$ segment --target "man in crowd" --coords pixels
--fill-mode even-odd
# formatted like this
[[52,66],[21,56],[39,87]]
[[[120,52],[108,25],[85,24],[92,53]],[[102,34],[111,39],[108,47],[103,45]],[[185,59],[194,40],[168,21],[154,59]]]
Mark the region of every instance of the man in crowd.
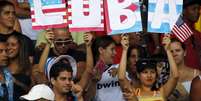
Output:
[[201,33],[200,33],[193,28],[194,24],[198,19],[200,15],[200,9],[201,1],[199,0],[184,0],[183,5],[183,18],[184,20],[192,30],[193,31],[193,35],[187,40],[184,42],[186,47],[186,54],[185,61],[187,65],[187,66],[192,67],[194,67],[198,69],[201,69]]
[[0,38],[0,101],[13,101],[13,82],[11,73],[8,71],[6,65],[7,67],[8,61],[7,48],[6,44],[7,45],[5,40],[1,37]]
[[[68,55],[72,57],[76,60],[77,64],[77,71],[76,79],[79,81],[81,77],[81,74],[84,72],[85,68],[85,54],[80,51],[76,51],[75,49],[72,49],[73,45],[73,40],[70,33],[67,28],[55,28],[51,30],[47,30],[45,34],[46,34],[46,40],[48,40],[48,44],[47,42],[45,48],[42,52],[45,53],[45,57],[43,56],[41,56],[41,51],[40,50],[38,54],[36,54],[35,61],[36,64],[40,63],[38,67],[40,68],[40,71],[43,71],[43,69],[46,63],[46,59],[49,58],[53,57],[57,57],[61,55]],[[43,62],[39,62],[39,58],[40,56],[45,58],[40,61],[44,61]],[[54,47],[51,47],[52,46]]]

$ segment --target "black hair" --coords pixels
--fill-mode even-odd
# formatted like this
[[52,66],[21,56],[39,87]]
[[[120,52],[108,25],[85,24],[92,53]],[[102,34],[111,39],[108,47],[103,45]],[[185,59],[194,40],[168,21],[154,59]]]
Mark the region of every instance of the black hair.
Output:
[[199,0],[183,0],[183,9],[187,8],[187,7],[192,5],[197,4],[201,5],[201,1]]
[[156,91],[160,88],[157,88],[155,84],[157,83],[157,77],[158,77],[156,65],[156,61],[149,58],[144,59],[146,58],[142,59],[141,59],[137,61],[136,65],[137,69],[137,73],[139,74],[145,70],[146,69],[154,69],[156,72],[156,80],[153,84],[151,88],[152,91]]
[[136,64],[138,74],[139,73],[140,73],[144,71],[146,69],[155,69],[153,70],[157,71],[156,65],[156,61],[155,61],[151,59],[146,58],[146,60],[144,57],[143,59],[139,59]]
[[30,70],[31,66],[31,61],[30,63],[29,56],[30,56],[29,53],[30,47],[29,42],[29,38],[26,36],[22,34],[17,33],[15,34],[11,34],[13,35],[9,36],[9,38],[12,37],[14,37],[17,41],[19,44],[19,50],[18,57],[20,70],[18,71],[21,73],[25,73],[26,70],[26,73]]
[[68,62],[64,62],[64,60],[60,60],[60,61],[54,64],[53,65],[50,70],[50,78],[54,78],[55,79],[59,76],[60,72],[67,71],[67,72],[71,72],[72,73],[73,72],[72,67],[69,62],[67,63]]
[[106,48],[111,44],[114,43],[115,45],[115,41],[111,38],[113,37],[105,35],[104,36],[98,37],[95,39],[92,45],[92,51],[94,54],[94,60],[98,60],[100,54],[98,49],[101,47],[105,49]]
[[142,47],[138,45],[133,45],[129,46],[127,54],[127,59],[129,59],[131,55],[132,50],[135,49],[137,50],[138,56],[136,57],[141,58],[145,58],[144,53],[145,55],[145,52],[143,48],[144,47]]
[[6,39],[2,36],[0,36],[0,43],[6,43]]
[[175,42],[179,42],[180,43],[183,50],[187,49],[186,48],[184,44],[185,43],[183,43],[176,38],[172,38],[171,41],[171,43]]
[[9,6],[13,6],[14,8],[14,4],[8,1],[4,0],[0,0],[0,13],[1,13],[4,7]]

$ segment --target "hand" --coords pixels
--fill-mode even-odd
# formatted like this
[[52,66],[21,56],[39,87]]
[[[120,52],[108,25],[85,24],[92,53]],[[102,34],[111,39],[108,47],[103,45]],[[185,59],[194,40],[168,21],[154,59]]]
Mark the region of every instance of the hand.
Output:
[[129,46],[129,39],[128,35],[122,34],[121,37],[121,42],[123,49],[126,49],[127,50]]
[[170,50],[170,45],[171,41],[169,33],[167,36],[166,34],[163,38],[162,43],[164,45],[164,49],[167,51],[168,50]]
[[74,84],[73,80],[72,83],[73,81],[72,86],[72,90],[76,95],[78,98],[82,98],[82,94],[83,90],[81,86],[77,84]]
[[91,46],[92,44],[93,37],[92,33],[88,32],[87,32],[85,33],[84,34],[84,39],[86,46]]
[[109,76],[115,77],[117,75],[118,69],[116,68],[110,68],[112,69],[108,70],[108,73],[111,75]]
[[45,35],[45,37],[47,41],[51,46],[53,42],[53,41],[55,37],[55,36],[52,30],[51,29],[47,29]]
[[127,87],[126,87],[122,89],[124,98],[129,101],[132,101],[135,97],[132,89]]

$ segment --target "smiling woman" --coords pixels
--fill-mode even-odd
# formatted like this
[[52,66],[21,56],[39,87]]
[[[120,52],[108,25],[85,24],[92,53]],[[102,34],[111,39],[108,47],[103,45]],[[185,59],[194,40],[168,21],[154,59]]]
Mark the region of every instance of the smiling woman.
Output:
[[28,91],[31,83],[30,73],[31,67],[31,63],[29,51],[29,41],[28,37],[25,36],[21,34],[15,34],[10,36],[7,41],[8,45],[7,47],[8,49],[8,54],[9,62],[8,66],[10,71],[11,71],[14,81],[14,101],[19,101],[19,97],[23,94],[26,93],[27,89]]

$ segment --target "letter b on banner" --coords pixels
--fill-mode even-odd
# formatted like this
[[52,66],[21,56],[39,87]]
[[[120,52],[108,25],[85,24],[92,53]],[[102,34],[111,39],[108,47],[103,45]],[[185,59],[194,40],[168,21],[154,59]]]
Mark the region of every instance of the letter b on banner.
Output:
[[106,12],[106,20],[107,32],[111,34],[122,33],[131,32],[140,31],[142,30],[141,19],[140,11],[139,0],[106,0],[106,6],[105,4]]

